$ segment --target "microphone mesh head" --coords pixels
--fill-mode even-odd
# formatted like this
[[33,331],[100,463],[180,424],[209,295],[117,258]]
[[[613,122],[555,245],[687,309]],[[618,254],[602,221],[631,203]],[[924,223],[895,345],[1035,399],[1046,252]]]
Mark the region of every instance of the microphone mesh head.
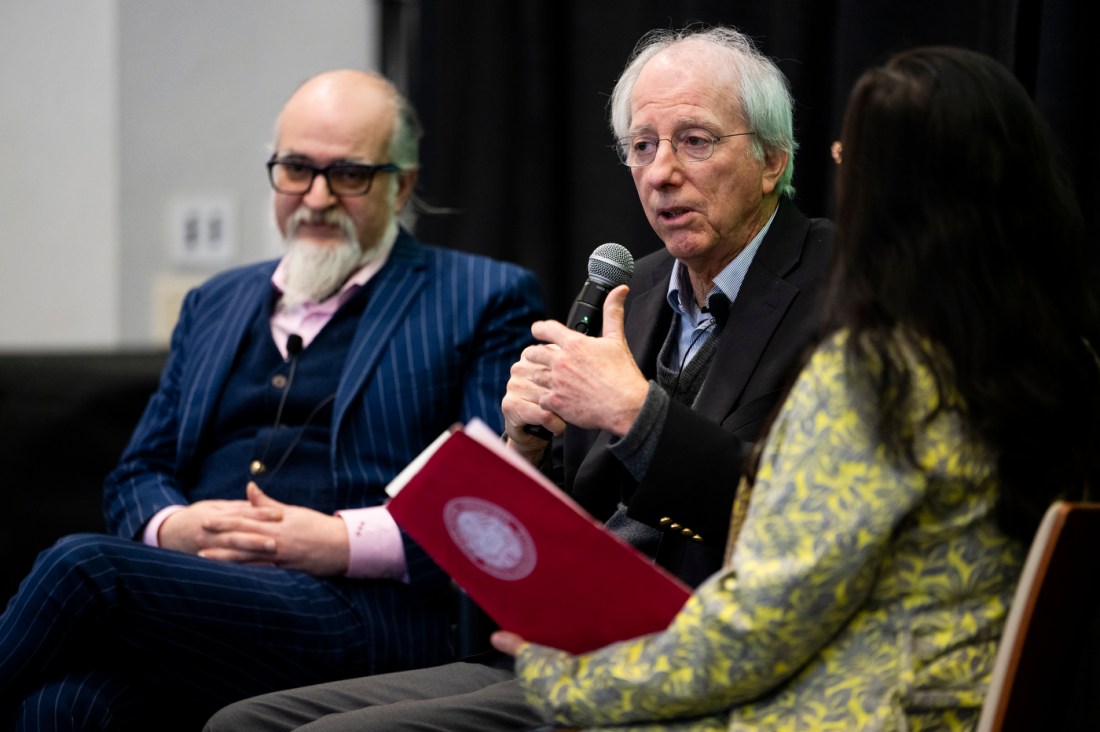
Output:
[[632,277],[634,270],[634,260],[630,252],[622,244],[612,243],[604,243],[597,247],[590,256],[588,262],[588,274],[590,279],[596,280],[612,287],[627,283]]

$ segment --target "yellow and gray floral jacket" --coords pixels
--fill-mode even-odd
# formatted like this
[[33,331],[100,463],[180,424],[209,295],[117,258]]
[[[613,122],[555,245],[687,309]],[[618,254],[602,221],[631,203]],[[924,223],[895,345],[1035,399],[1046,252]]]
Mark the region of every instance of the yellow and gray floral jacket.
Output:
[[976,723],[1003,626],[1025,549],[999,532],[992,514],[998,485],[987,453],[964,438],[957,412],[946,410],[922,425],[937,399],[929,371],[909,357],[914,388],[910,411],[914,427],[916,464],[896,464],[874,440],[872,400],[849,377],[844,365],[843,333],[820,346],[798,379],[766,441],[751,501],[727,567],[699,587],[667,630],[577,657],[529,643],[517,657],[517,671],[530,702],[549,719],[587,729],[646,730],[809,730],[813,731],[971,729]]

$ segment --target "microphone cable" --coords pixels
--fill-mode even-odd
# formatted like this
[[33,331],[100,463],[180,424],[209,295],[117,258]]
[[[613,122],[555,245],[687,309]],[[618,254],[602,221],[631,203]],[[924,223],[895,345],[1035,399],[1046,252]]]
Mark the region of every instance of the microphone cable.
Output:
[[302,438],[306,429],[319,412],[328,404],[335,399],[335,393],[329,395],[315,405],[298,430],[296,435],[280,457],[274,468],[269,473],[265,461],[275,436],[281,424],[281,420],[287,398],[292,385],[297,368],[299,355],[304,349],[302,338],[296,334],[289,334],[286,347],[290,362],[286,384],[280,397],[273,426],[260,457],[250,462],[249,471],[252,477],[258,479],[261,474],[270,479],[278,472]]
[[700,309],[702,313],[710,316],[710,321],[702,328],[695,331],[692,335],[688,345],[681,357],[681,361],[671,388],[671,394],[676,395],[682,373],[697,347],[707,337],[716,337],[717,333],[728,318],[729,300],[723,294],[718,294],[711,298],[714,302],[708,301],[708,305]]

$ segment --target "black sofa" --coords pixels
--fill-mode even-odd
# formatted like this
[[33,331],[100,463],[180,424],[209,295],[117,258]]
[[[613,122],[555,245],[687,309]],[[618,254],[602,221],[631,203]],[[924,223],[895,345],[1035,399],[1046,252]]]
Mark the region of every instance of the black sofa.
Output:
[[157,383],[167,354],[159,350],[123,352],[0,353],[0,555],[0,607],[4,607],[40,551],[64,535],[76,532],[103,532],[102,481],[115,464]]

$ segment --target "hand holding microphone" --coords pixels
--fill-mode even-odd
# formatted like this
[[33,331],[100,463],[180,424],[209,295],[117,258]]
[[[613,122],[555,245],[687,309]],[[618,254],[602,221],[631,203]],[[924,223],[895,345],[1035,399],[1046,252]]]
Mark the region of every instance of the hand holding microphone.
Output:
[[[603,329],[603,306],[608,294],[616,287],[627,283],[633,274],[634,266],[633,257],[624,246],[613,243],[605,243],[595,249],[588,260],[588,277],[577,296],[564,325],[568,330],[596,337],[601,336]],[[528,424],[523,427],[523,432],[547,441],[552,438],[552,433],[542,425]],[[561,346],[552,337],[544,340],[549,344]],[[513,392],[513,385],[510,381],[509,392]],[[621,322],[616,327],[621,328]]]

